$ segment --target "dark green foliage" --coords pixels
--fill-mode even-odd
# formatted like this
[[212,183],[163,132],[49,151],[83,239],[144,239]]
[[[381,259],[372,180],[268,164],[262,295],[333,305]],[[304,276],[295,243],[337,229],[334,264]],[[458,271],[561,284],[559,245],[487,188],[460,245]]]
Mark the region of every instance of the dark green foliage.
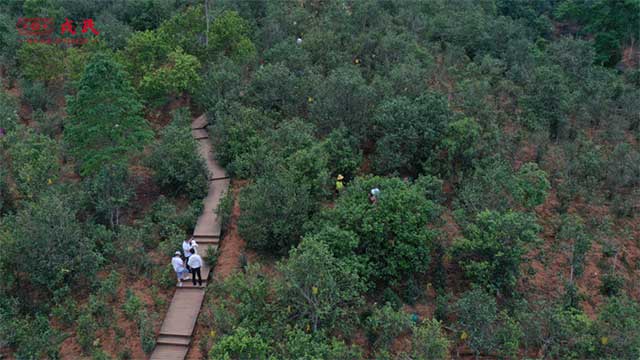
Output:
[[572,0],[564,0],[556,9],[556,14],[560,19],[574,20],[584,26],[578,33],[587,37],[594,35],[594,46],[598,55],[596,61],[609,66],[613,66],[620,60],[624,46],[638,39],[637,25],[640,21],[640,4],[634,0],[616,1],[600,0],[587,2]]
[[94,174],[102,166],[106,164],[126,162],[127,158],[133,151],[141,149],[152,136],[146,121],[141,115],[142,107],[122,68],[110,55],[103,53],[98,53],[91,58],[80,81],[77,95],[68,100],[69,121],[65,128],[65,140],[69,146],[70,153],[80,162],[82,175]]
[[[20,275],[21,281],[20,287],[24,289],[34,286],[40,292],[52,291],[58,288],[63,284],[72,284],[74,288],[93,278],[100,264],[101,258],[96,252],[93,240],[84,233],[83,228],[76,218],[76,212],[69,194],[64,193],[58,189],[58,191],[51,191],[34,202],[26,203],[16,214],[14,227],[11,232],[12,236],[11,243],[6,244],[6,249],[11,255],[13,272],[26,268],[39,270]],[[27,297],[37,303],[38,297]]]
[[565,242],[570,249],[570,258],[571,270],[570,281],[581,277],[584,270],[584,263],[587,252],[591,249],[591,238],[587,233],[582,219],[576,215],[563,215],[561,226],[556,236],[558,240]]
[[413,359],[429,358],[440,359],[444,359],[448,358],[450,342],[443,332],[442,325],[440,322],[434,319],[430,319],[417,326],[413,327],[412,342],[412,348],[411,355]]
[[311,360],[312,359],[333,359],[338,360],[361,359],[361,351],[353,346],[348,346],[344,341],[333,338],[328,338],[319,334],[309,334],[298,329],[294,329],[286,334],[286,338],[280,346],[282,348],[277,350],[281,358],[290,360],[299,359]]
[[127,317],[132,319],[137,318],[141,310],[144,306],[140,299],[131,289],[127,289],[125,297],[125,301],[122,306],[122,309]]
[[528,128],[538,130],[544,129],[548,131],[551,140],[556,140],[566,137],[567,118],[569,91],[562,71],[558,67],[546,66],[541,66],[535,69],[527,94],[522,100],[522,105],[526,111],[525,124]]
[[260,335],[253,335],[245,328],[241,327],[236,329],[232,334],[224,336],[216,342],[209,352],[209,358],[212,359],[266,359],[267,357],[269,347],[267,342]]
[[155,338],[155,333],[153,327],[153,323],[152,319],[146,310],[139,313],[138,316],[138,329],[143,351],[148,354],[152,352],[155,347],[156,343]]
[[355,176],[359,167],[362,162],[362,152],[358,146],[358,140],[350,134],[345,128],[341,127],[332,131],[325,139],[323,143],[324,152],[328,155],[328,166],[331,176],[334,177],[339,174],[343,175],[346,179],[350,179]]
[[289,248],[298,243],[303,234],[302,226],[308,219],[309,215],[313,210],[313,205],[309,196],[309,187],[294,180],[293,175],[285,171],[281,171],[258,179],[242,191],[240,195],[240,206],[243,212],[238,221],[238,229],[241,236],[246,240],[248,245],[259,250],[282,254],[288,252]]
[[33,121],[37,122],[39,132],[50,137],[50,138],[55,139],[59,133],[60,134],[62,130],[63,120],[61,116],[57,114],[48,114],[39,109],[34,111],[33,116]]
[[54,105],[52,96],[49,93],[44,83],[39,81],[35,81],[23,80],[21,83],[22,92],[22,96],[31,106],[34,111],[40,110],[41,111],[45,111],[49,109]]
[[363,303],[360,295],[366,288],[356,271],[347,261],[334,257],[327,245],[312,238],[303,240],[298,247],[291,250],[288,260],[279,266],[284,281],[279,289],[279,297],[290,306],[290,312],[297,318],[300,323],[308,323],[313,333],[322,329],[331,332],[336,329],[348,329],[354,319],[356,309]]
[[[464,117],[464,118],[451,122],[447,125],[446,134],[440,146],[447,154],[447,166],[442,173],[454,175],[472,168],[472,161],[479,155],[479,144],[481,128],[479,124],[472,118]],[[453,170],[449,170],[451,166]]]
[[421,170],[419,165],[434,157],[436,149],[446,131],[451,120],[452,114],[444,97],[436,93],[427,93],[414,100],[403,97],[392,98],[380,104],[374,117],[375,131],[380,137],[376,144],[376,151],[373,160],[373,167],[380,173],[391,173],[396,172],[415,175]]
[[388,349],[394,339],[411,328],[411,320],[408,314],[400,310],[394,310],[391,305],[387,304],[380,308],[375,308],[370,316],[366,320],[366,327],[369,339],[374,349]]
[[187,109],[181,109],[174,113],[173,122],[163,129],[160,141],[153,148],[149,163],[150,167],[155,170],[154,179],[159,186],[167,192],[175,196],[184,195],[191,199],[197,199],[203,197],[207,189],[207,175],[206,166],[198,151],[198,143],[193,138],[188,120],[189,116]]
[[96,338],[94,333],[98,330],[98,326],[92,315],[87,313],[83,313],[78,319],[77,324],[78,342],[82,349],[83,353],[89,353],[93,346],[94,341]]
[[640,333],[640,306],[638,302],[624,295],[608,299],[600,310],[599,316],[595,323],[595,331],[600,340],[599,349],[601,356],[613,358],[628,359],[636,358],[640,356],[640,338],[636,335]]
[[474,352],[477,356],[481,353],[496,353],[508,357],[516,355],[522,335],[522,331],[517,323],[504,311],[498,311],[495,298],[478,287],[463,294],[455,305],[455,312],[457,316],[457,326],[463,332],[461,337]]
[[[500,158],[489,158],[477,164],[474,172],[468,177],[462,179],[461,188],[454,201],[458,214],[457,220],[464,222],[470,220],[477,214],[485,209],[500,211],[521,207],[530,209],[543,203],[550,188],[550,184],[547,178],[547,174],[534,163],[526,163],[515,173],[510,165]],[[464,214],[467,218],[459,216]]]
[[[325,226],[329,225],[348,232],[347,238],[339,236],[327,239],[329,244],[339,254],[355,256],[356,261],[362,266],[363,276],[372,281],[381,280],[396,282],[406,279],[410,274],[426,272],[430,263],[430,254],[439,232],[426,226],[434,222],[439,214],[439,207],[433,202],[426,199],[421,189],[396,178],[374,178],[357,178],[349,184],[344,194],[339,197],[334,208],[324,211],[320,224]],[[377,205],[369,204],[368,194],[373,187],[378,187],[381,191]],[[322,231],[322,225],[317,228]]]
[[607,273],[602,276],[601,281],[600,291],[603,295],[608,296],[615,296],[620,294],[624,284],[624,280],[621,276],[614,273]]
[[63,334],[51,326],[46,317],[42,315],[36,315],[35,318],[29,317],[18,317],[12,320],[9,336],[4,339],[9,339],[9,344],[13,346],[16,350],[15,355],[17,359],[58,358],[59,358],[60,345],[64,339]]
[[33,130],[21,126],[11,132],[7,137],[2,139],[7,144],[7,153],[11,159],[12,176],[16,184],[17,189],[24,199],[36,199],[48,188],[58,180],[60,170],[59,157],[59,147],[57,142],[46,136],[35,133]]
[[3,128],[7,132],[12,131],[16,126],[18,122],[18,107],[17,100],[12,96],[8,93],[3,90],[0,93],[0,128]]
[[214,55],[223,55],[230,58],[239,63],[244,63],[250,61],[255,55],[255,47],[248,35],[249,30],[247,22],[234,11],[227,11],[215,17],[210,26],[208,37],[208,53]]
[[228,191],[220,200],[219,204],[215,211],[216,215],[219,220],[221,228],[221,237],[224,237],[228,230],[230,225],[235,201],[234,191]]
[[372,107],[375,102],[373,90],[366,82],[356,66],[345,66],[333,70],[321,84],[316,95],[311,98],[310,108],[312,117],[316,122],[321,133],[327,134],[332,130],[344,126],[352,134],[360,139],[368,135],[370,127],[369,120],[372,113]]
[[493,292],[503,293],[508,296],[512,294],[520,274],[520,265],[524,260],[523,256],[539,240],[537,234],[541,229],[536,223],[534,218],[527,214],[515,212],[500,213],[489,211],[483,211],[477,215],[475,222],[469,225],[464,231],[465,237],[455,241],[452,250],[453,255],[464,270],[467,277],[475,283],[483,286]]
[[95,174],[85,179],[85,188],[90,202],[96,214],[97,219],[102,223],[106,224],[113,228],[119,226],[122,208],[126,208],[133,194],[133,189],[129,181],[128,169],[122,164],[111,164],[100,168]]

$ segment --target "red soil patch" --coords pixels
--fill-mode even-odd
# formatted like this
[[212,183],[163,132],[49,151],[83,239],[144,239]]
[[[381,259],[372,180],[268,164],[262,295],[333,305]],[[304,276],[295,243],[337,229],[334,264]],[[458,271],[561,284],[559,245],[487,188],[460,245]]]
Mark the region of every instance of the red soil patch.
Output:
[[[158,289],[158,298],[164,300],[165,307],[160,308],[155,307],[151,292],[151,286],[154,285],[152,280],[148,278],[138,278],[133,280],[124,276],[118,289],[117,301],[111,305],[114,313],[114,318],[112,326],[108,329],[101,329],[96,334],[97,342],[104,352],[115,358],[126,349],[130,349],[131,359],[145,359],[147,356],[142,349],[138,328],[134,320],[126,317],[122,310],[122,306],[125,302],[127,289],[132,290],[141,300],[146,306],[150,315],[155,313],[154,330],[156,334],[159,332],[161,324],[166,312],[171,297],[173,293],[173,289],[167,290]],[[61,344],[60,353],[61,359],[77,359],[81,357],[82,351],[77,340],[77,334],[74,333]],[[117,338],[115,328],[120,328],[120,333],[121,337]],[[121,269],[118,271],[122,274],[125,270]],[[76,329],[66,329],[73,332]],[[86,298],[83,303],[86,304]]]
[[239,192],[246,183],[246,181],[238,181],[234,180],[231,186],[231,190],[233,193],[234,203],[231,220],[228,228],[220,245],[219,252],[220,250],[218,261],[215,268],[214,275],[224,279],[233,272],[238,270],[240,266],[240,256],[244,250],[246,245],[245,241],[238,235],[237,222],[241,212],[239,201]]

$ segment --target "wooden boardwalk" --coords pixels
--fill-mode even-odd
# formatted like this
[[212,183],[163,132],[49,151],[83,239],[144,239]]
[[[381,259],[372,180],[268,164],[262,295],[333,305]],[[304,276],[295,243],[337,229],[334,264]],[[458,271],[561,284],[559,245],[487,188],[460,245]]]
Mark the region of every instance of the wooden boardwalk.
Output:
[[[187,355],[199,312],[204,299],[205,291],[203,287],[195,287],[189,282],[184,282],[183,287],[177,287],[162,325],[155,348],[149,359],[160,359],[169,360],[184,359]],[[219,166],[213,153],[206,128],[207,124],[206,117],[202,115],[192,121],[192,135],[198,142],[200,155],[205,159],[209,173],[209,184],[208,194],[204,201],[204,210],[198,219],[194,232],[194,236],[199,245],[198,252],[204,258],[209,247],[218,247],[220,236],[220,223],[214,211],[217,207],[220,199],[228,189],[229,180],[223,168]],[[202,269],[203,286],[207,283],[210,272],[209,267],[205,264]],[[176,244],[177,249],[181,244]]]

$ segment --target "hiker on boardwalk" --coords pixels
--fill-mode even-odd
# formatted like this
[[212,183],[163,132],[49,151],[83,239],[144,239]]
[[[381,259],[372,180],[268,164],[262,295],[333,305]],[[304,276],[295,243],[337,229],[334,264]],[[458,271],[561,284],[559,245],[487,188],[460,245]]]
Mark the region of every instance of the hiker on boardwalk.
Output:
[[188,278],[183,277],[190,272],[186,268],[184,262],[181,256],[181,252],[180,251],[176,251],[174,256],[172,259],[172,265],[177,276],[178,282],[178,286],[181,287],[182,285],[182,281],[184,280],[188,280]]
[[337,177],[336,186],[335,184],[336,190],[336,194],[338,194],[343,190],[344,186],[344,185],[342,180],[344,179],[343,175],[339,174]]
[[192,280],[194,287],[196,284],[196,275],[198,278],[199,286],[202,286],[201,268],[203,264],[202,258],[196,253],[194,248],[191,248],[190,253],[191,251],[191,255],[188,261],[188,266],[191,268]]
[[183,253],[185,258],[184,260],[187,265],[187,269],[190,270],[190,266],[188,260],[192,253],[191,254],[191,249],[194,249],[197,253],[197,249],[198,245],[193,237],[191,237],[191,238],[187,240],[185,239],[182,244]]

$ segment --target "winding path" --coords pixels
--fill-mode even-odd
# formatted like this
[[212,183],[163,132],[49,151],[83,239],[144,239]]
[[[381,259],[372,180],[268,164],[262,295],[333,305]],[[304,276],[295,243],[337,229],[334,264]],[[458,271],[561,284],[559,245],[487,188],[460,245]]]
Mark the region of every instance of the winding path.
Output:
[[[164,359],[169,360],[184,359],[189,349],[197,319],[205,294],[205,287],[196,287],[190,282],[184,282],[183,287],[177,287],[162,325],[155,348],[149,359]],[[208,123],[204,114],[192,121],[192,135],[198,141],[200,155],[205,159],[209,174],[209,185],[208,194],[204,201],[204,210],[198,219],[194,232],[194,236],[199,246],[198,252],[204,257],[209,247],[218,247],[221,232],[220,223],[214,211],[217,207],[220,199],[227,190],[229,185],[229,179],[223,168],[219,166],[214,156],[206,127]],[[209,280],[210,269],[208,265],[204,264],[202,274],[205,286]]]

